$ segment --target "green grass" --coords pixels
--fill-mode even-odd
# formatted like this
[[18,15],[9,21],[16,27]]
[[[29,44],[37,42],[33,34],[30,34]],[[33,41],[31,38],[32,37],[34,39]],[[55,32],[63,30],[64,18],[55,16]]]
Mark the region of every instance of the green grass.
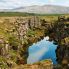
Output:
[[32,13],[28,13],[16,12],[0,12],[0,17],[5,16],[30,16],[35,14]]
[[44,16],[58,16],[65,15],[69,15],[69,14],[37,14],[35,15]]
[[65,15],[69,15],[67,14],[37,14],[31,13],[19,12],[0,12],[0,17],[3,16],[33,16],[31,15],[35,16],[33,15],[40,16],[56,16]]

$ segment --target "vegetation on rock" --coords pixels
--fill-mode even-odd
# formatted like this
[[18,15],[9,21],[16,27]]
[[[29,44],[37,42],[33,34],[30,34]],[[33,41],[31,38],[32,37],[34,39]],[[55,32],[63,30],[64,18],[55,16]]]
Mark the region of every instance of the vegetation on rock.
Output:
[[[0,17],[0,66],[1,64],[0,68],[2,68],[2,67],[7,69],[10,68],[14,67],[18,65],[22,65],[27,64],[28,52],[29,45],[30,47],[32,44],[37,42],[44,38],[45,36],[49,35],[50,39],[50,41],[54,40],[56,42],[53,44],[58,44],[58,47],[56,51],[57,58],[58,64],[60,64],[62,68],[63,64],[65,68],[67,68],[69,63],[69,58],[68,60],[69,56],[69,31],[68,33],[69,27],[69,19],[67,15],[66,17],[60,16],[61,17],[55,16],[24,16],[26,17],[20,16],[22,17],[16,16],[18,17]],[[43,64],[45,64],[44,62],[46,62],[47,61],[43,61],[43,62]],[[41,63],[40,61],[39,63]],[[38,65],[37,63],[36,65]]]

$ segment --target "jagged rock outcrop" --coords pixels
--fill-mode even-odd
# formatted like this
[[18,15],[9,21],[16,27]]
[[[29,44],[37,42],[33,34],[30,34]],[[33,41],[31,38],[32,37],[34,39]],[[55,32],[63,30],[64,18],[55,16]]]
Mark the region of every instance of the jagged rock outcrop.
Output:
[[[69,20],[67,19],[64,18],[66,17],[59,17],[57,21],[54,21],[54,23],[43,20],[40,20],[39,17],[34,16],[32,17],[27,18],[25,17],[26,18],[21,17],[17,17],[13,18],[13,22],[11,17],[7,18],[12,20],[11,21],[7,20],[3,21],[5,22],[0,21],[2,23],[0,23],[2,26],[0,29],[2,29],[2,30],[5,34],[3,34],[4,36],[3,39],[0,40],[0,55],[1,57],[0,58],[3,60],[0,62],[4,62],[0,64],[4,64],[3,63],[8,67],[12,67],[14,63],[16,66],[17,64],[19,65],[23,64],[21,65],[27,64],[28,52],[29,45],[30,46],[34,43],[35,43],[39,41],[44,38],[47,34],[48,36],[49,34],[50,40],[54,40],[56,42],[53,44],[58,44],[58,47],[56,51],[57,59],[58,63],[62,66],[63,65],[66,67],[68,67],[69,61],[68,57],[69,59],[69,31],[68,33],[69,27],[69,22],[68,24]],[[41,66],[42,66],[42,62],[41,61],[41,65],[35,64],[34,66],[30,65],[32,67],[37,67],[37,68]],[[2,28],[5,26],[6,26],[6,28]],[[5,59],[2,59],[2,57],[5,58]],[[9,62],[12,61],[12,63]],[[43,64],[45,64],[44,61]],[[3,61],[5,60],[5,62]],[[10,26],[7,26],[8,25]],[[2,45],[4,46],[1,46]],[[10,61],[7,61],[8,60]],[[6,36],[5,35],[6,34]]]
[[63,66],[65,68],[63,69],[67,69],[69,66],[68,67],[69,61],[69,34],[68,29],[69,31],[69,26],[68,22],[64,17],[60,17],[56,24],[54,26],[51,31],[50,38],[54,40],[58,45],[56,52],[57,58],[57,62]]
[[[2,46],[0,46],[1,51],[0,52],[0,57],[1,55],[4,59],[6,56],[6,60],[5,64],[9,67],[11,64],[11,66],[14,65],[12,63],[20,64],[27,64],[28,53],[28,49],[30,45],[31,43],[31,45],[35,42],[37,42],[40,38],[41,40],[41,36],[42,37],[44,33],[43,34],[43,30],[42,29],[39,36],[38,31],[39,31],[39,28],[37,32],[37,30],[38,29],[34,30],[36,32],[33,32],[34,38],[33,37],[31,33],[29,36],[28,31],[30,28],[29,29],[30,24],[29,26],[29,20],[30,18],[22,17],[18,17],[12,18],[14,17],[9,17],[8,18],[0,19],[5,21],[0,21],[3,23],[1,23],[3,26],[6,25],[5,30],[3,27],[0,29],[4,29],[1,31],[5,31],[6,34],[4,35],[8,36],[4,38],[3,36],[3,41],[1,38],[0,43],[1,41],[0,45],[4,45]],[[37,27],[41,25],[38,24],[37,26],[37,24],[39,21],[36,17],[34,18],[35,17],[31,18],[31,20],[30,25],[31,23],[32,32],[34,27],[35,28],[36,25]],[[11,61],[13,62],[11,63],[9,63],[8,64],[8,60]],[[31,22],[32,23],[35,25],[32,26]],[[34,20],[34,21],[33,23],[32,18]],[[13,21],[9,21],[12,20],[13,19]],[[38,35],[39,37],[36,36]],[[10,26],[7,26],[8,25]]]
[[49,59],[42,61],[32,64],[28,64],[17,66],[11,69],[53,69],[53,64],[51,60]]

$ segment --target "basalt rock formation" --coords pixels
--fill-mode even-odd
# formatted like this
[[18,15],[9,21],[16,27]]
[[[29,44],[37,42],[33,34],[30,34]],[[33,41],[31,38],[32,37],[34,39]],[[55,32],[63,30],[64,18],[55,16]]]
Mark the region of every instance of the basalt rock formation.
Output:
[[44,60],[33,64],[28,64],[17,66],[16,66],[10,69],[53,69],[53,64],[51,60],[50,59],[46,59],[48,60]]
[[[23,64],[21,65],[27,64],[28,52],[29,45],[30,47],[32,44],[37,42],[44,38],[45,36],[49,35],[50,39],[50,41],[54,40],[54,44],[58,44],[58,47],[56,51],[57,59],[57,61],[60,66],[58,69],[60,68],[60,69],[62,68],[63,69],[63,65],[65,69],[68,68],[69,60],[69,30],[68,32],[69,28],[69,18],[66,18],[62,16],[57,18],[59,19],[53,22],[49,22],[36,16],[32,16],[30,17],[15,17],[1,18],[0,20],[0,24],[2,27],[0,28],[1,32],[2,30],[4,34],[0,35],[1,39],[0,37],[0,67],[6,68],[8,69],[8,68],[12,69],[10,68]],[[45,64],[44,62],[43,64]],[[50,69],[52,69],[51,67]],[[5,36],[2,36],[3,35]]]
[[56,22],[54,26],[50,31],[52,31],[50,34],[50,38],[54,40],[56,42],[53,44],[56,44],[57,42],[58,46],[56,52],[57,60],[58,64],[61,64],[62,66],[62,68],[61,69],[65,68],[63,69],[68,69],[69,68],[68,64],[69,66],[69,30],[68,32],[69,28],[69,20],[68,20],[63,17],[59,17],[57,22]]
[[28,52],[28,50],[29,46],[33,44],[33,43],[39,41],[42,37],[43,39],[44,34],[44,30],[39,28],[41,26],[40,21],[39,19],[38,21],[38,17],[32,17],[34,16],[27,18],[29,17],[6,17],[8,18],[4,17],[0,19],[0,25],[3,27],[0,28],[2,32],[1,31],[2,35],[1,33],[0,38],[1,36],[0,41],[0,59],[1,59],[0,63],[0,67],[2,68],[7,67],[5,68],[11,67],[9,68],[14,67],[12,66],[19,64],[17,65],[23,64],[27,64]]

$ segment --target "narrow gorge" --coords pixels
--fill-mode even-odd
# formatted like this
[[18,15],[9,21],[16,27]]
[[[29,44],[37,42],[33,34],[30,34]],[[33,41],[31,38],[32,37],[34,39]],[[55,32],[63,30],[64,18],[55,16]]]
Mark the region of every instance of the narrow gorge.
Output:
[[[45,69],[47,68],[45,68],[47,65],[44,67],[43,64],[45,64],[49,63],[48,67],[50,68],[48,69],[64,69],[62,68],[68,69],[69,67],[69,30],[68,32],[69,28],[69,18],[67,17],[61,16],[57,16],[57,19],[54,19],[54,21],[52,16],[50,20],[50,21],[45,18],[45,19],[38,16],[30,16],[28,17],[0,17],[0,22],[1,28],[0,26],[0,31],[3,31],[1,32],[0,33],[0,63],[1,67],[6,67],[6,69],[10,68],[11,69],[20,69],[20,66],[22,67],[21,69],[26,69],[25,67],[25,66],[28,67],[27,69],[32,69],[34,68],[29,68],[29,67],[33,65],[35,68],[36,66],[36,69],[43,69],[42,68]],[[54,44],[57,45],[58,45],[58,46],[55,52],[56,52],[56,55],[58,64],[54,65],[52,64],[52,60],[50,60],[40,61],[31,65],[32,64],[27,64],[27,59],[29,55],[28,49],[30,45],[31,46],[34,43],[36,43],[40,41],[45,37],[48,36],[49,36],[50,40],[49,38],[50,43],[52,41],[54,41]],[[17,67],[19,68],[14,68]],[[38,66],[40,67],[38,68],[38,67]],[[40,66],[42,66],[41,68]]]

